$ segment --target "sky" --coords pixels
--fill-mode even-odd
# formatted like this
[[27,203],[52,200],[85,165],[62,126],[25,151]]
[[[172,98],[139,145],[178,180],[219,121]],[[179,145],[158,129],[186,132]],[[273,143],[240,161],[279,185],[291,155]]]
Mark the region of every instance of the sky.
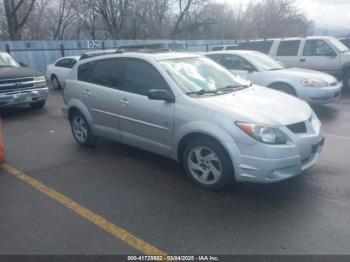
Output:
[[[296,0],[298,5],[300,9],[304,11],[307,16],[314,21],[316,25],[320,25],[330,27],[342,27],[350,29],[350,0]],[[216,0],[222,2],[237,3],[241,2],[242,3],[248,2],[248,0]],[[255,1],[262,1],[260,0],[252,0]]]

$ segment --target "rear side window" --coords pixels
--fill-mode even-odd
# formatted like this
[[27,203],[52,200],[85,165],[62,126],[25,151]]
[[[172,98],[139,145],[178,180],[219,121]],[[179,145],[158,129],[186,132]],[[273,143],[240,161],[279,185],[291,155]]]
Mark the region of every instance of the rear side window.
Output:
[[300,40],[291,40],[289,41],[281,41],[278,48],[276,56],[297,56],[300,45]]
[[329,56],[336,55],[333,49],[323,40],[307,40],[305,44],[304,50],[303,53],[304,56]]
[[78,80],[87,82],[108,87],[117,88],[121,88],[121,82],[123,70],[124,62],[122,59],[105,59],[107,60],[102,60],[86,63],[79,66],[78,71]]
[[167,84],[156,69],[151,65],[145,62],[140,61],[136,60],[128,60],[126,63],[124,86],[125,91],[137,94],[146,96],[149,90],[153,89],[157,89],[170,90]]
[[220,51],[224,49],[224,46],[216,46],[212,48],[212,51]]
[[65,59],[62,59],[57,62],[56,62],[55,66],[58,67],[69,68],[73,68],[77,61],[74,59],[69,58]]
[[246,50],[250,50],[262,52],[266,54],[268,54],[269,53],[273,43],[273,41],[254,41],[250,42],[243,42],[238,45],[238,49]]
[[245,59],[239,56],[233,55],[209,55],[208,57],[212,59],[216,62],[220,64],[226,68],[232,70],[246,70],[246,67],[251,65],[245,60]]

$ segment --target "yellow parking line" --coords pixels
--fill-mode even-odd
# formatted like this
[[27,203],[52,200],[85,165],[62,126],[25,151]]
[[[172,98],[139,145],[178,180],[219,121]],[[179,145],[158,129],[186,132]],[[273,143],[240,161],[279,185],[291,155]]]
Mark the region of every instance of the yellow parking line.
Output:
[[8,164],[2,164],[0,167],[37,190],[43,193],[49,197],[63,205],[82,217],[91,222],[113,236],[130,246],[144,254],[149,255],[166,256],[166,254],[155,247],[142,240],[124,229],[110,222],[101,216],[86,208],[69,198],[49,187],[20,171]]
[[335,138],[342,139],[350,140],[350,136],[335,135],[333,134],[326,134],[327,137]]

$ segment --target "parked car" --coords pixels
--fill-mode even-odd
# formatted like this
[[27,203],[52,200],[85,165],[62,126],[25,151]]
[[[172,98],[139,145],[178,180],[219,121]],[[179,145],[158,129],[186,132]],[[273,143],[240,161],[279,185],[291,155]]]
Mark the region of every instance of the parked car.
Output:
[[182,163],[190,179],[203,188],[217,190],[237,181],[268,183],[280,181],[297,175],[316,163],[323,147],[324,137],[320,121],[307,103],[295,97],[260,86],[241,86],[232,73],[210,59],[196,54],[171,52],[154,54],[138,53],[129,53],[99,56],[86,59],[79,62],[67,80],[64,92],[64,116],[70,122],[73,135],[76,141],[83,146],[92,146],[97,137],[104,137],[159,154],[176,160]]
[[46,76],[51,82],[53,88],[55,89],[59,89],[65,81],[74,65],[79,61],[80,57],[78,56],[66,56],[68,57],[64,57],[57,59],[54,63],[47,66],[46,72]]
[[232,50],[236,50],[238,49],[238,45],[236,44],[232,45],[218,45],[213,47],[212,50],[213,51],[217,51]]
[[273,57],[282,62],[287,66],[311,69],[324,72],[332,75],[343,81],[345,87],[350,87],[350,50],[344,44],[334,37],[320,36],[321,37],[314,36],[316,37],[306,37],[294,38],[278,39],[257,41],[243,42],[239,44],[238,48],[242,50],[250,50],[263,52]]
[[28,104],[34,109],[38,109],[43,107],[48,96],[48,90],[45,76],[39,72],[27,67],[20,66],[11,55],[5,52],[0,52],[0,108]]
[[258,85],[269,87],[298,97],[312,104],[321,104],[334,102],[341,97],[342,83],[332,76],[321,72],[299,68],[288,68],[264,53],[252,51],[221,51],[208,53],[206,56],[212,59],[227,68],[233,73]]

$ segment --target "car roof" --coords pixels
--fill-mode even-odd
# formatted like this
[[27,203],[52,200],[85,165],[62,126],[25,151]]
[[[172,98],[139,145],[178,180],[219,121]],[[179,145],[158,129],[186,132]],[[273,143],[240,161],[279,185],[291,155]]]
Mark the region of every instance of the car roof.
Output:
[[79,60],[80,58],[80,56],[66,56],[62,57],[56,60],[57,61],[63,59],[67,59],[67,58]]
[[224,54],[235,54],[239,55],[250,54],[261,54],[262,52],[255,51],[251,50],[224,50],[222,51],[217,51],[211,52],[207,52],[206,55]]
[[129,58],[138,58],[146,60],[150,59],[156,61],[185,58],[198,57],[203,57],[203,55],[195,54],[197,53],[176,52],[165,52],[153,53],[133,52],[124,52],[126,53],[113,54],[109,54],[91,57],[91,58],[84,59],[84,61],[92,61],[111,58],[116,58],[120,57]]

